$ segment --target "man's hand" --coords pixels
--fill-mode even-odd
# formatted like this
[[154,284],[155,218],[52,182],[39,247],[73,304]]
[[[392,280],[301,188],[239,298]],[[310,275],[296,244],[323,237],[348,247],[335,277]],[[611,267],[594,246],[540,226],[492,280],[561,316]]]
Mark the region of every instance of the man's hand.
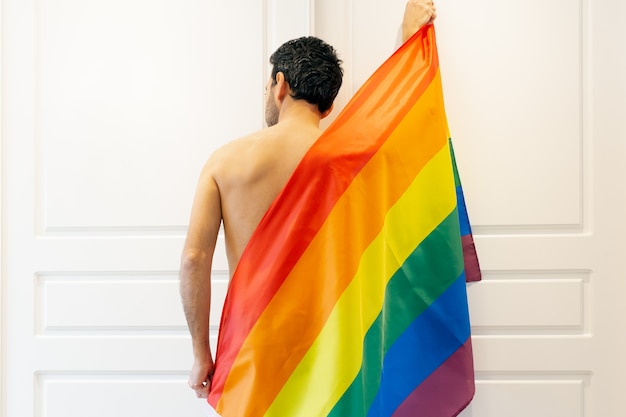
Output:
[[196,359],[192,367],[188,383],[190,387],[195,391],[198,398],[207,398],[214,369],[214,364],[212,358],[209,356],[206,360],[200,360]]
[[409,0],[406,5],[402,26],[402,34],[403,42],[405,42],[423,26],[427,24],[432,24],[436,17],[436,9],[433,0]]

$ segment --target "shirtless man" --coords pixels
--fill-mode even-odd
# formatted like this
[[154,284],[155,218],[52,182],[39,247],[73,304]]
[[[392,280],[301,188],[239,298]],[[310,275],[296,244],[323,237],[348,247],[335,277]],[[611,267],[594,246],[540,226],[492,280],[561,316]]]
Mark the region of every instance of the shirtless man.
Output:
[[[231,277],[250,238],[261,219],[285,184],[304,155],[321,134],[320,121],[330,113],[341,83],[342,73],[339,60],[331,46],[314,37],[296,39],[284,44],[269,58],[273,68],[271,77],[266,86],[266,121],[268,128],[228,143],[210,156],[201,173],[193,204],[188,232],[181,260],[180,289],[187,321],[192,338],[194,361],[188,383],[199,398],[207,398],[214,365],[209,343],[209,318],[211,294],[211,275],[212,261],[220,224],[224,225],[227,258]],[[433,0],[408,0],[402,26],[402,36],[404,42],[422,26],[432,22],[436,16]]]

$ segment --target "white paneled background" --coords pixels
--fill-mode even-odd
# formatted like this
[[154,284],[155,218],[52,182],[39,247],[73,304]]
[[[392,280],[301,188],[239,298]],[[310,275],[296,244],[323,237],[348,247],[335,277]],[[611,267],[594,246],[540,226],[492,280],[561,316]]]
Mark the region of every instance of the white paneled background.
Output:
[[[158,2],[143,0],[0,0],[2,53],[0,178],[2,229],[0,244],[1,368],[0,413],[2,417],[201,416],[200,405],[186,385],[191,350],[178,293],[178,264],[197,175],[209,154],[226,141],[263,127],[263,90],[268,74],[268,55],[285,40],[314,33],[335,46],[345,62],[344,85],[329,123],[365,79],[399,46],[403,0],[271,0]],[[623,330],[625,280],[621,279],[626,230],[623,161],[626,156],[626,26],[626,4],[613,0],[493,1],[438,0],[437,32],[448,117],[485,280],[469,287],[477,383],[476,398],[462,417],[623,417],[626,413],[623,400],[626,340]],[[228,275],[221,237],[215,260],[211,329],[214,343]]]
[[[258,93],[263,83],[264,37],[260,36],[265,30],[263,2],[221,2],[219,6],[207,1],[155,2],[147,0],[118,1],[40,0],[35,2],[35,137],[38,156],[38,185],[43,231],[159,230],[168,229],[183,230],[188,213],[188,197],[195,190],[194,178],[205,157],[221,143],[259,128],[263,98]],[[236,109],[241,117],[220,117],[220,109]]]

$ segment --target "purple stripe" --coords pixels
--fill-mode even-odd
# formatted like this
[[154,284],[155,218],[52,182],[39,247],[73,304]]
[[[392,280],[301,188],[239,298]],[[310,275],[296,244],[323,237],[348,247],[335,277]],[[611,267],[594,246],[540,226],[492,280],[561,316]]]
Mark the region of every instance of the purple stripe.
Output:
[[480,267],[473,239],[473,236],[470,234],[461,237],[462,245],[463,249],[464,265],[466,278],[466,282],[473,282],[481,280],[481,274]]
[[474,376],[471,341],[471,336],[466,342],[412,392],[396,410],[391,417],[413,417],[417,416],[440,417],[451,417],[456,416],[467,407],[474,395]]

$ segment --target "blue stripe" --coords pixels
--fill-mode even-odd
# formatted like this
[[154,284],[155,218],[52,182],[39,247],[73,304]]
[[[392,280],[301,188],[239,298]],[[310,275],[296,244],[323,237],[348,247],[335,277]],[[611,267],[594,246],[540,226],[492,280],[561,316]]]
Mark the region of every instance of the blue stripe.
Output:
[[468,215],[465,202],[464,195],[461,185],[456,187],[457,207],[459,216],[459,220],[461,232],[461,236],[471,235],[471,229]]
[[460,347],[464,344],[470,335],[470,328],[467,304],[465,273],[463,273],[450,287],[421,314],[412,323],[390,348],[385,356],[383,363],[381,382],[379,389],[368,413],[368,417],[390,417],[398,407],[416,388],[421,383]]

